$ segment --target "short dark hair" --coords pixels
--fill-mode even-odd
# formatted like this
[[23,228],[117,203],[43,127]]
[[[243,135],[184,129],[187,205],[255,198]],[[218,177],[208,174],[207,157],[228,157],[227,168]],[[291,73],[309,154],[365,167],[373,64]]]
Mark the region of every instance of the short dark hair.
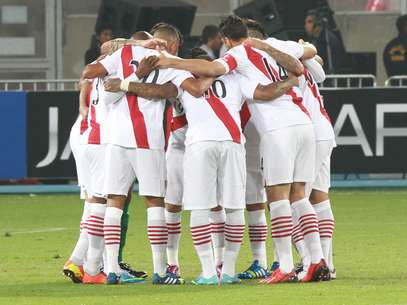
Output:
[[100,35],[103,31],[109,30],[113,32],[113,30],[111,26],[107,25],[102,25],[96,28],[96,35]]
[[171,24],[163,22],[160,22],[156,24],[151,28],[150,32],[153,36],[157,31],[164,31],[178,37],[180,46],[183,44],[183,37],[181,33],[177,27]]
[[404,28],[407,22],[407,15],[402,15],[399,17],[398,18],[396,22],[396,26],[398,30],[399,33],[402,33],[404,30]]
[[220,32],[218,27],[215,25],[208,25],[206,26],[205,26],[202,32],[201,39],[204,44],[206,44],[209,40],[210,39],[216,37],[219,33]]
[[222,21],[219,27],[220,28],[220,32],[224,37],[237,41],[243,38],[247,38],[248,36],[248,29],[246,25],[244,24],[243,19],[239,17],[234,15],[231,15]]
[[264,39],[265,38],[267,37],[267,34],[262,24],[255,20],[247,18],[244,18],[243,21],[246,25],[249,31],[255,31],[262,35]]
[[190,51],[191,58],[198,58],[203,56],[207,56],[207,52],[200,48],[192,48]]

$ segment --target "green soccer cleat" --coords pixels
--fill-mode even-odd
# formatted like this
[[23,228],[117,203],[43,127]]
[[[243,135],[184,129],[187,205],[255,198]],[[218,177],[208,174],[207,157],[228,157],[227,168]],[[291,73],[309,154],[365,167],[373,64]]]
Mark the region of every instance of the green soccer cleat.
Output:
[[182,278],[170,273],[168,273],[165,275],[161,277],[158,273],[154,273],[152,279],[152,283],[158,285],[180,285],[185,284],[185,280]]
[[200,276],[196,279],[191,282],[192,284],[197,285],[219,285],[219,279],[216,274],[210,278],[205,278],[202,276]]
[[237,284],[241,283],[241,279],[236,276],[234,276],[232,277],[226,274],[222,274],[221,277],[221,284]]

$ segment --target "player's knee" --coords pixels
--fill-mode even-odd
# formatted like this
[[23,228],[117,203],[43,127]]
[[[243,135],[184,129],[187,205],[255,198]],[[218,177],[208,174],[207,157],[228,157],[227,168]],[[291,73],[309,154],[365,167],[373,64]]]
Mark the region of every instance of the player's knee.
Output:
[[290,202],[295,202],[304,198],[305,196],[305,183],[301,182],[296,182],[292,184],[290,191]]
[[164,209],[165,205],[164,203],[164,199],[163,197],[145,196],[145,200],[146,208],[159,207],[163,207]]
[[182,211],[182,207],[180,205],[176,205],[168,203],[165,203],[165,207],[168,212],[173,213],[178,213]]
[[223,208],[223,207],[219,205],[216,207],[211,209],[212,213],[213,212],[221,211]]
[[267,199],[269,203],[272,202],[280,201],[281,200],[285,200],[289,199],[290,191],[290,184],[279,184],[281,185],[268,186],[266,187]]
[[265,203],[254,203],[256,204],[252,204],[246,205],[246,210],[250,212],[251,211],[264,210],[266,205]]
[[330,199],[328,193],[313,189],[311,193],[310,198],[309,198],[311,203],[313,204],[317,204]]
[[115,207],[121,209],[123,209],[126,199],[126,196],[122,195],[118,195],[110,194],[108,196],[107,203],[109,207]]

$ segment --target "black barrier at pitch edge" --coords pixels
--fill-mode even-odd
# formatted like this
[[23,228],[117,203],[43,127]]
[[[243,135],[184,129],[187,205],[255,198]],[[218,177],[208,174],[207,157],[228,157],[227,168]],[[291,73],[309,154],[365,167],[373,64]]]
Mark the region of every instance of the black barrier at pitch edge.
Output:
[[[322,91],[326,107],[333,121],[336,130],[338,146],[334,151],[332,162],[332,173],[402,173],[407,172],[407,89],[386,88],[362,89],[328,90]],[[76,177],[75,166],[69,144],[69,136],[70,130],[78,114],[78,92],[29,92],[27,96],[27,164],[29,177],[47,178]]]

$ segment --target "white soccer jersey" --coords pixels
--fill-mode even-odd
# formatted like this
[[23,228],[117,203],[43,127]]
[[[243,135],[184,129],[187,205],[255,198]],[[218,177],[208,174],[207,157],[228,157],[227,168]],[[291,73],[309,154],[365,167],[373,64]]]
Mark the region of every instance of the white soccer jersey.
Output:
[[188,124],[188,128],[186,136],[186,145],[204,141],[232,141],[236,143],[243,144],[245,140],[242,133],[240,116],[239,112],[245,99],[252,99],[258,83],[249,80],[236,73],[230,73],[216,79],[203,97],[196,98],[186,92],[182,92],[181,100],[184,107]]
[[[162,126],[165,100],[149,100],[130,94],[126,94],[117,102],[112,104],[107,122],[107,139],[108,143],[130,148],[159,149],[163,149],[165,144],[165,139]],[[119,78],[124,79],[132,75],[141,60],[145,57],[159,54],[157,51],[141,47],[131,46],[126,46],[100,61],[110,75],[117,75]],[[172,69],[160,69],[154,71],[142,81],[150,83],[163,84],[172,81],[178,88],[184,80],[191,77],[189,72]]]
[[104,79],[100,78],[95,78],[97,79],[92,80],[91,85],[87,98],[89,102],[89,110],[87,119],[88,125],[87,130],[83,133],[81,141],[82,144],[102,144],[106,143],[106,122],[108,114],[109,105],[102,100],[104,95],[104,84],[103,86]]
[[[276,99],[269,103],[259,103],[249,102],[250,113],[254,116],[254,121],[259,132],[266,132],[294,125],[311,124],[309,115],[303,103],[301,92],[299,88],[293,87],[284,95]],[[286,70],[282,67],[270,56],[264,52],[247,45],[240,45],[231,49],[221,58],[217,60],[224,65],[227,72],[234,70],[243,75],[264,85],[274,82],[282,80],[287,74]],[[267,42],[289,54],[296,57],[301,57],[303,54],[303,46],[297,43],[281,41],[276,39],[268,39]]]
[[172,143],[174,144],[176,143],[182,146],[185,145],[186,133],[187,132],[188,124],[183,106],[180,100],[177,98],[172,101],[171,109],[170,126],[170,135]]
[[317,141],[330,140],[334,140],[335,136],[331,120],[327,112],[324,107],[323,98],[319,91],[318,86],[310,72],[309,72],[305,66],[305,73],[299,78],[300,84],[300,88],[303,93],[304,102],[305,106],[310,114],[313,125],[314,125],[315,137]]

